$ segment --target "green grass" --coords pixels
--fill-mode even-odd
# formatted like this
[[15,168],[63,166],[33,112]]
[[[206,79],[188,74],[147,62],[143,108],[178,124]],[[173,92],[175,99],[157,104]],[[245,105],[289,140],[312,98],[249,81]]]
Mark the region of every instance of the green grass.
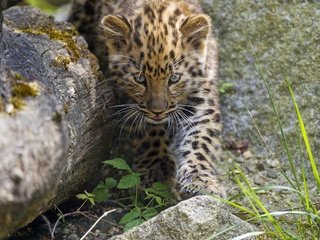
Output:
[[[306,157],[304,162],[299,163],[299,168],[295,163],[292,152],[283,130],[283,125],[280,119],[280,115],[276,107],[275,102],[261,67],[255,55],[256,62],[256,66],[267,90],[272,108],[277,120],[283,145],[290,168],[291,177],[282,172],[287,181],[289,186],[267,186],[256,188],[253,187],[243,171],[236,165],[236,175],[234,180],[240,189],[242,193],[227,200],[220,200],[230,205],[239,212],[239,216],[247,221],[257,225],[260,231],[245,234],[233,239],[236,240],[246,239],[250,236],[255,236],[259,239],[286,239],[290,240],[297,239],[320,239],[320,217],[316,202],[312,198],[309,187],[307,183],[306,171],[309,164],[313,175],[313,179],[308,178],[309,184],[311,180],[317,188],[318,194],[320,190],[320,182],[319,173],[302,116],[292,88],[287,78],[284,80],[288,90],[288,94],[291,98],[302,139],[305,147],[302,151]],[[285,209],[278,211],[270,211],[266,206],[261,195],[271,191],[284,191],[284,190],[297,197],[298,201],[291,205],[291,209]],[[210,239],[219,239],[220,235],[237,226],[234,226],[211,237]],[[246,204],[241,204],[236,201],[245,200]]]
[[26,0],[27,3],[32,6],[40,9],[48,13],[54,13],[57,8],[56,6],[52,5],[51,4],[44,0]]

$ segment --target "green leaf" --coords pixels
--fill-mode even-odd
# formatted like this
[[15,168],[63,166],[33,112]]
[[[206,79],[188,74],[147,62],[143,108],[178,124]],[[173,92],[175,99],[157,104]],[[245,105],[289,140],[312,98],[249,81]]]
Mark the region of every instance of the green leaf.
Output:
[[105,188],[109,189],[117,186],[117,180],[116,180],[113,178],[106,178],[104,182],[104,184]]
[[142,219],[136,219],[132,221],[125,224],[124,229],[124,231],[126,231],[135,227],[139,225],[144,222]]
[[147,220],[157,215],[158,213],[158,211],[154,208],[149,208],[145,210],[144,210],[141,215],[146,219],[144,220]]
[[161,197],[157,196],[154,197],[158,205],[163,205],[163,201]]
[[138,176],[134,174],[128,174],[130,175],[126,175],[121,178],[117,186],[117,188],[122,189],[127,189],[140,184],[140,176]]
[[93,197],[96,196],[92,193],[88,192],[85,190],[84,189],[85,194],[89,197]]
[[234,86],[234,84],[232,83],[222,82],[224,83],[219,84],[219,88],[218,86],[219,93],[224,94],[222,93],[226,93],[232,90],[233,90]]
[[[155,195],[159,196],[164,199],[169,200],[171,200],[175,198],[174,194],[167,188],[165,191],[158,190],[153,187],[149,188],[145,188],[144,191],[145,191],[147,195],[151,193],[155,194]],[[163,190],[164,186],[158,186],[156,187],[161,187]]]
[[75,196],[79,199],[80,199],[84,200],[88,198],[88,196],[87,195],[82,193],[83,194],[78,194]]
[[109,198],[109,190],[107,189],[103,186],[104,187],[99,187],[99,185],[94,189],[93,193],[95,194],[94,200],[99,203],[105,201]]
[[152,198],[155,199],[155,200],[159,206],[162,205],[163,205],[163,201],[162,198],[152,193],[146,192],[147,197],[145,197],[145,200],[152,199]]
[[131,172],[132,172],[131,168],[129,166],[126,162],[126,161],[120,158],[115,158],[117,159],[103,161],[104,164],[107,164],[112,166],[117,169],[123,170],[127,170]]
[[134,208],[126,214],[120,219],[119,224],[123,224],[133,221],[135,219],[140,217],[141,216],[141,212],[140,208]]
[[169,186],[166,184],[161,183],[159,182],[155,182],[154,184],[153,182],[152,188],[159,191],[169,190]]
[[91,205],[95,205],[94,199],[91,197],[89,197],[88,200],[90,201]]

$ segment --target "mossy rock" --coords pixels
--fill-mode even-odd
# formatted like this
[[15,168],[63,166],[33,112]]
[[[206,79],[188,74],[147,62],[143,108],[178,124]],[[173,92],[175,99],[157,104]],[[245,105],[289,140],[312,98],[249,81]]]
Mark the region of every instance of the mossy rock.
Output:
[[[263,79],[267,81],[286,136],[297,163],[307,156],[299,150],[304,148],[294,107],[284,80],[287,79],[293,88],[313,149],[320,144],[320,118],[316,116],[320,111],[319,97],[320,89],[320,57],[319,44],[320,14],[319,10],[320,4],[312,1],[305,2],[299,1],[279,1],[275,0],[265,1],[253,1],[241,0],[225,1],[216,0],[212,1],[204,1],[205,8],[212,17],[216,32],[220,45],[220,81],[234,84],[234,91],[222,95],[222,107],[225,131],[224,136],[250,140],[252,149],[254,151],[265,159],[272,156],[260,137],[254,123],[256,124],[264,139],[276,157],[286,159],[286,153],[281,138],[276,116],[273,111]],[[248,113],[248,109],[253,118]]]

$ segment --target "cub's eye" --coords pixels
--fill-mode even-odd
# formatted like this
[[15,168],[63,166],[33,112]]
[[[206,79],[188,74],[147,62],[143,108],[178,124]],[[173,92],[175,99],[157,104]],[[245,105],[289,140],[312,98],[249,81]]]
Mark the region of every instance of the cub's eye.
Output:
[[180,80],[182,73],[175,73],[171,75],[169,79],[169,82],[172,83],[176,83]]
[[133,73],[133,79],[134,77],[135,81],[141,84],[142,84],[146,82],[146,78],[143,74],[139,73],[135,73],[134,75]]

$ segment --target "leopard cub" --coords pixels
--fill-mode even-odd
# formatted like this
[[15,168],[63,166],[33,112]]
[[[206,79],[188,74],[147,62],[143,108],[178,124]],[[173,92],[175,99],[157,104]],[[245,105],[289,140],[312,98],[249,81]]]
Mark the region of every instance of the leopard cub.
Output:
[[[114,90],[118,100],[118,105],[114,106],[119,121],[126,125],[130,135],[135,137],[133,141],[133,146],[136,156],[134,164],[135,170],[144,173],[143,182],[148,185],[156,181],[166,182],[170,184],[178,183],[181,191],[185,192],[196,193],[200,191],[212,193],[225,197],[225,191],[217,179],[214,163],[219,157],[220,146],[219,139],[221,127],[216,85],[217,65],[217,45],[211,33],[211,19],[206,15],[201,13],[193,1],[171,0],[140,0],[132,1],[120,0],[98,1],[92,0],[85,3],[86,11],[92,16],[87,18],[90,22],[100,21],[104,33],[97,32],[99,41],[105,42],[108,74],[108,80],[115,86]],[[80,28],[85,25],[77,24]]]

